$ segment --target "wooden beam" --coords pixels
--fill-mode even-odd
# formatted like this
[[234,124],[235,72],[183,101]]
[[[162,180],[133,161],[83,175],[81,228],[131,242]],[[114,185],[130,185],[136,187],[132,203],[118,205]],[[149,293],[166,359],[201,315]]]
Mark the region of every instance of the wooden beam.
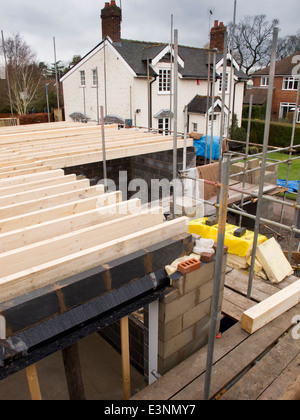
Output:
[[36,401],[42,400],[42,398],[40,388],[36,366],[35,364],[32,365],[26,368],[26,375],[30,392],[31,398],[31,400]]
[[35,190],[52,186],[59,185],[70,182],[75,182],[77,178],[75,174],[66,175],[59,177],[54,177],[47,179],[40,180],[32,182],[13,185],[6,187],[0,187],[0,197],[3,196],[11,195],[15,194],[19,194],[26,191],[26,192]]
[[51,196],[66,192],[70,192],[76,190],[87,188],[91,185],[88,179],[84,179],[82,180],[74,181],[38,189],[36,190],[27,191],[16,194],[12,194],[5,196],[0,196],[0,207],[4,207],[25,202],[32,200],[37,200],[44,197]]
[[121,337],[121,343],[122,365],[123,388],[124,400],[129,400],[131,396],[131,390],[130,367],[130,360],[129,337],[129,322],[128,317],[120,319]]
[[[131,146],[115,149],[107,149],[107,160],[111,160],[116,159],[123,158],[151,153],[164,151],[168,150],[172,150],[173,146],[172,141],[161,141],[154,145],[150,144],[145,144],[142,148],[139,144]],[[77,166],[90,163],[101,162],[103,158],[101,150],[100,152],[88,153],[77,155],[63,157],[59,158],[49,159],[46,158],[43,160],[43,164],[49,166],[54,169]],[[184,140],[178,139],[178,148],[182,148],[184,144]],[[193,145],[191,141],[188,141],[188,147]]]
[[163,222],[163,214],[161,208],[157,208],[153,214],[135,214],[123,217],[120,219],[102,223],[78,230],[54,237],[53,236],[49,239],[41,242],[37,242],[30,245],[4,252],[0,254],[0,277],[8,276],[19,271],[23,271],[37,265],[41,265],[53,260],[62,258],[81,251],[122,237],[131,233],[139,231],[159,224]]
[[117,239],[74,253],[68,254],[64,257],[54,260],[44,264],[33,266],[29,269],[0,278],[0,302],[4,302],[18,296],[64,279],[71,276],[117,259],[176,236],[188,232],[188,228],[189,218],[183,217],[172,221],[163,223],[156,226],[138,231],[125,236],[121,236]]
[[9,178],[0,180],[0,188],[3,188],[14,185],[20,185],[24,183],[32,182],[49,178],[59,177],[64,175],[64,170],[60,169],[56,170],[54,170],[46,171],[38,173],[30,173],[27,175],[20,176],[16,176],[12,178]]
[[[53,169],[51,166],[34,166],[36,167],[28,168],[29,169],[16,170],[8,172],[1,173],[0,175],[0,179],[12,178],[23,175],[36,173],[41,172],[49,171]],[[62,169],[60,168],[55,168],[58,169]]]
[[[126,202],[117,202],[110,205],[97,208],[87,211],[61,218],[59,218],[35,225],[1,234],[0,235],[0,253],[7,252],[11,250],[34,244],[34,243],[43,241],[89,227],[100,224],[105,222],[112,221],[122,218],[127,215],[136,214],[141,211],[140,200],[137,199]],[[116,193],[112,193],[115,194],[115,200],[120,200]]]
[[[3,219],[0,219],[0,233],[7,233],[13,231],[18,230],[32,226],[37,225],[54,220],[88,211],[93,210],[101,206],[101,202],[99,199],[100,195],[104,195],[104,189],[95,195],[89,198],[84,198],[76,197],[78,200],[55,206],[35,211]],[[134,200],[130,200],[133,208],[140,205],[135,204]],[[106,205],[104,200],[103,205]]]
[[82,401],[86,400],[83,381],[82,376],[80,359],[79,354],[79,348],[78,343],[75,343],[70,346],[62,350],[65,371],[68,389],[70,401]]
[[8,217],[13,217],[40,210],[49,208],[63,204],[71,203],[72,202],[82,200],[90,197],[94,197],[99,196],[98,187],[94,186],[94,187],[71,191],[67,191],[63,193],[54,195],[49,197],[44,197],[36,200],[32,200],[4,207],[0,207],[0,220]]
[[249,333],[252,334],[275,319],[282,314],[290,309],[296,305],[300,302],[300,279],[284,289],[266,299],[250,309],[243,313],[242,320],[242,328]]

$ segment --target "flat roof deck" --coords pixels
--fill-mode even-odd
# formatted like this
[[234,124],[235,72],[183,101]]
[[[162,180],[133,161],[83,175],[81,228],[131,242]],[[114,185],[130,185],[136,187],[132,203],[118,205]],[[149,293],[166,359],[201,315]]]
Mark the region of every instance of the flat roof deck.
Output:
[[[40,171],[48,169],[57,169],[71,167],[103,161],[102,140],[102,133],[101,126],[75,123],[51,123],[49,124],[39,124],[32,126],[21,126],[2,128],[0,136],[0,179],[5,177],[12,176],[11,172],[18,171],[18,174]],[[105,132],[106,159],[110,160],[169,150],[173,150],[173,137],[134,129],[123,129],[119,130],[117,125],[106,125]],[[184,140],[178,137],[178,148],[183,148]],[[187,147],[193,146],[193,139],[187,138]]]
[[[121,258],[179,235],[188,233],[188,218],[182,218],[169,222],[165,222],[162,208],[158,207],[146,212],[142,207],[139,199],[123,201],[121,191],[105,194],[103,185],[91,186],[89,179],[78,179],[75,174],[65,175],[62,168],[103,161],[101,126],[72,123],[55,123],[2,128],[0,134],[0,303],[10,300],[117,259]],[[107,159],[172,149],[173,145],[172,138],[150,133],[124,129],[119,131],[117,126],[105,126],[106,148]]]

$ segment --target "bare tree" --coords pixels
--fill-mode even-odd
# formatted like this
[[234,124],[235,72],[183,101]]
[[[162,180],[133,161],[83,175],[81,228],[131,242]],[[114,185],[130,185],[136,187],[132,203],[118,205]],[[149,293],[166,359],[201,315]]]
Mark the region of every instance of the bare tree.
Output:
[[4,45],[7,61],[7,70],[9,75],[12,101],[14,110],[19,114],[26,114],[28,108],[35,98],[36,93],[39,85],[41,74],[38,66],[35,61],[35,54],[18,33],[13,38],[11,37],[6,40]]
[[[242,69],[248,74],[258,67],[263,67],[268,65],[270,61],[270,44],[274,28],[279,24],[279,20],[275,19],[272,22],[268,22],[265,15],[256,15],[252,16],[245,16],[241,22],[236,25],[235,38],[233,48],[233,53],[234,57]],[[232,34],[232,24],[229,24],[229,30]]]
[[283,59],[295,53],[300,51],[300,31],[299,29],[296,35],[287,35],[286,37],[280,38],[279,38],[278,42],[277,55],[278,59],[282,60]]

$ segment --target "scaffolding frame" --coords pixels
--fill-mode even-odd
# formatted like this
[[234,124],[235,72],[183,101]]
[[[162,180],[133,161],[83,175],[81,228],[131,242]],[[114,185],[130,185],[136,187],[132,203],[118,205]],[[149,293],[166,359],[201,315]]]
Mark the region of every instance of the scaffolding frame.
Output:
[[[262,152],[254,155],[249,155],[250,136],[253,100],[252,94],[250,100],[246,142],[238,142],[246,144],[245,153],[225,153],[219,156],[219,178],[217,183],[188,176],[186,170],[180,173],[181,179],[189,179],[214,185],[218,189],[216,203],[205,200],[194,200],[216,207],[218,219],[218,241],[216,255],[216,261],[210,330],[207,355],[207,361],[204,394],[204,399],[209,400],[212,373],[215,337],[216,335],[218,308],[224,253],[225,229],[228,211],[240,215],[240,225],[242,216],[255,220],[254,237],[252,253],[252,260],[249,275],[247,298],[251,299],[256,254],[258,243],[259,228],[262,223],[290,231],[291,235],[288,257],[289,262],[291,262],[295,233],[300,234],[300,230],[297,226],[298,215],[300,208],[300,188],[298,188],[295,204],[286,201],[290,168],[293,161],[300,159],[300,156],[292,157],[293,151],[298,149],[300,145],[294,145],[297,110],[299,105],[300,87],[300,74],[297,95],[297,101],[294,113],[292,134],[290,146],[280,148],[269,146],[271,115],[275,74],[276,54],[279,29],[274,27],[271,59],[264,138],[263,144],[258,146],[262,147]],[[265,174],[266,168],[279,165],[286,162],[288,166],[283,198],[282,200],[264,194]],[[245,191],[246,179],[246,174],[257,170],[257,168],[248,169],[248,161],[255,157],[261,159],[261,174],[258,194],[250,193]],[[282,205],[280,223],[261,217],[262,204],[263,200],[268,200]],[[234,209],[228,206],[228,193],[230,189],[242,193],[240,206]],[[290,226],[282,224],[285,205],[295,208],[295,216]],[[239,162],[244,158],[244,166],[243,171],[237,174],[230,175],[230,165],[235,162]],[[229,186],[230,176],[243,175],[242,189]],[[275,160],[267,156],[275,152],[289,152],[287,160]],[[251,202],[257,202],[256,215],[250,214],[244,210],[244,206]],[[251,196],[250,201],[244,202],[245,196]],[[235,154],[239,155],[232,159]]]

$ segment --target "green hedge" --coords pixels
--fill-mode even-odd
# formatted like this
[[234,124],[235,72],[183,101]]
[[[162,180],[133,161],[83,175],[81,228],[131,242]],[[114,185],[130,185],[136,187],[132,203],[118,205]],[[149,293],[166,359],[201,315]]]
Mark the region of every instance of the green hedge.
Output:
[[[279,147],[286,147],[290,146],[291,142],[292,132],[292,124],[273,122],[271,122],[270,126],[270,130],[269,145]],[[251,125],[250,138],[250,142],[254,143],[263,144],[265,125],[265,121],[256,120],[252,120]],[[297,123],[295,133],[294,144],[296,145],[300,144],[300,125]],[[242,126],[247,130],[248,123],[248,119],[242,119]],[[300,147],[298,150],[300,151]]]

